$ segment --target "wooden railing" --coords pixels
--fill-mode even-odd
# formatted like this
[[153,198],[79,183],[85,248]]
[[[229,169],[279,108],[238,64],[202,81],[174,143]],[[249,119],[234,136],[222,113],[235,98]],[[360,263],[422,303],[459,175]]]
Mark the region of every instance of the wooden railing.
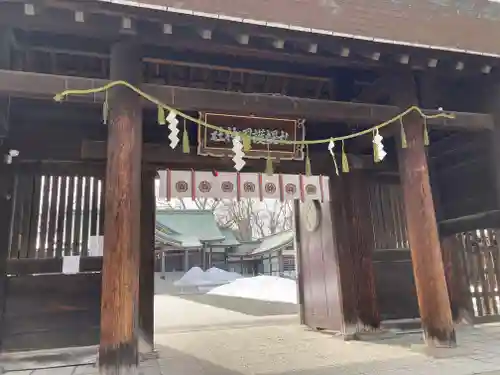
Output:
[[473,320],[477,322],[500,320],[500,248],[497,240],[500,226],[500,211],[491,211],[440,222],[441,243],[443,252],[443,258],[452,308],[455,320]]

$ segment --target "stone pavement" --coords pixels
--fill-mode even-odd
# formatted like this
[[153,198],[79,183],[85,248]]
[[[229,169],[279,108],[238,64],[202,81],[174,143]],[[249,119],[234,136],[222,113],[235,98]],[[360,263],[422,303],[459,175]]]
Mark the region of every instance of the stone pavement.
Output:
[[[203,301],[164,294],[156,297],[156,331],[155,338],[159,359],[144,361],[140,367],[140,374],[145,375],[403,375],[411,374],[421,375],[500,375],[500,324],[492,324],[474,327],[461,327],[457,329],[459,348],[426,351],[420,333],[400,335],[369,336],[367,341],[345,341],[334,335],[312,331],[298,324],[298,316],[282,315],[261,315],[259,309],[274,310],[260,304],[258,309],[248,301],[224,302],[218,306],[210,305],[211,301]],[[0,366],[10,370],[31,368],[35,370],[9,371],[8,375],[95,375],[99,373],[94,365],[96,348],[86,348],[84,352],[73,356],[73,363],[85,363],[79,366],[63,367],[64,361],[57,362],[45,355],[46,361],[37,363],[27,361],[25,367],[15,366],[19,361],[15,359],[6,364],[0,357]],[[71,357],[69,348],[63,354]]]
[[[158,360],[150,360],[141,364],[140,374],[145,375],[324,375],[376,375],[380,374],[399,375],[413,374],[432,375],[500,375],[500,325],[486,325],[478,327],[463,327],[458,329],[460,344],[458,348],[427,351],[423,345],[420,334],[392,335],[388,338],[369,341],[345,341],[332,335],[312,331],[284,320],[280,325],[217,327],[201,331],[160,334],[157,339]],[[30,371],[11,372],[10,375],[95,375],[99,372],[92,364],[83,366],[45,369]]]

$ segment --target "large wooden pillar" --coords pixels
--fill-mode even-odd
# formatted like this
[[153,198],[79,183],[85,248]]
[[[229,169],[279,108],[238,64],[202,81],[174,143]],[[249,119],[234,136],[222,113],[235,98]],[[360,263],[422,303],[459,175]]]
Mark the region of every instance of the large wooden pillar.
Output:
[[[398,160],[401,180],[403,189],[408,233],[420,313],[426,341],[429,346],[451,347],[456,345],[456,340],[444,270],[431,187],[429,177],[429,172],[424,141],[424,121],[418,114],[412,114],[405,117],[403,121],[407,140],[407,148],[398,147]],[[403,110],[412,105],[417,105],[415,81],[409,72],[401,81],[401,85],[398,89],[396,102]]]
[[[105,202],[104,247],[102,277],[101,322],[101,335],[99,353],[99,363],[100,373],[108,375],[136,374],[138,359],[138,299],[140,259],[141,164],[142,134],[142,124],[141,103],[138,95],[125,87],[115,87],[109,91],[109,105],[110,109],[108,125],[107,164],[105,187]],[[111,80],[124,80],[134,84],[139,84],[141,75],[141,57],[137,45],[124,41],[114,44],[111,49],[110,72]]]
[[141,341],[145,347],[140,347],[141,354],[154,351],[154,264],[155,256],[154,252],[155,238],[155,210],[156,206],[155,193],[155,172],[147,171],[143,171],[141,194],[141,233],[139,287],[139,326],[141,334]]

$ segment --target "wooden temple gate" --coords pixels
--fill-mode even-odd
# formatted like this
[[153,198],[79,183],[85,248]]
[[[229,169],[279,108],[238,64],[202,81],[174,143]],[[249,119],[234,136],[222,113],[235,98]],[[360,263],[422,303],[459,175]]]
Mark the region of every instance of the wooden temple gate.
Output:
[[[198,156],[195,136],[187,137],[189,154],[168,146],[168,127],[157,124],[157,110],[125,87],[115,87],[106,95],[91,90],[112,81],[125,80],[178,110],[194,116],[199,112],[306,120],[306,139],[324,139],[345,135],[387,120],[415,104],[434,115],[439,107],[454,111],[455,119],[433,118],[426,122],[414,113],[404,117],[403,121],[382,130],[388,155],[383,163],[373,163],[371,136],[345,142],[351,171],[337,176],[326,145],[309,147],[313,174],[330,176],[330,200],[297,201],[296,212],[301,318],[308,326],[351,334],[367,326],[378,327],[382,320],[421,317],[428,344],[454,346],[456,339],[452,320],[468,315],[486,320],[498,318],[498,244],[496,240],[500,194],[498,106],[498,96],[490,95],[498,80],[490,74],[495,59],[402,45],[396,46],[333,36],[300,38],[294,32],[250,23],[241,30],[239,22],[190,14],[89,1],[81,8],[72,0],[37,5],[8,2],[0,3],[0,298],[0,344],[3,351],[99,343],[99,365],[103,374],[130,374],[138,364],[138,336],[153,348],[154,179],[159,169],[234,171],[231,158]],[[303,160],[281,160],[273,166],[278,174],[303,174]],[[89,237],[104,233],[104,257],[87,254]],[[66,89],[90,90],[92,94],[53,103],[52,96]],[[77,273],[64,272],[65,256],[80,255]],[[247,160],[244,172],[264,172],[265,160]],[[103,101],[109,108],[107,124],[103,126]],[[426,147],[424,125],[429,128],[430,146]],[[191,135],[196,126],[189,122],[185,125]],[[476,94],[474,101],[463,92]]]

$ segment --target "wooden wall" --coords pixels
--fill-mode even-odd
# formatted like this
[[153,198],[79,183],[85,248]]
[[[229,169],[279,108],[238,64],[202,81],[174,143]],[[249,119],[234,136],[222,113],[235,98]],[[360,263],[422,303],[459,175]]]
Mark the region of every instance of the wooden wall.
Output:
[[493,210],[497,208],[495,188],[495,179],[493,173],[494,169],[491,150],[491,132],[481,132],[479,133],[454,133],[430,145],[428,153],[431,171],[431,184],[433,188],[433,195],[436,208],[438,221],[457,218],[482,212]]
[[409,319],[419,317],[419,311],[410,252],[408,251],[376,251],[373,256],[373,260],[378,306],[380,314],[382,320],[401,319]]
[[32,258],[47,258],[60,257],[64,255],[88,255],[89,237],[103,234],[103,165],[73,164],[67,165],[61,164],[43,165],[32,165],[20,166],[14,177],[12,207],[14,215],[10,237],[9,258],[15,259]]
[[7,279],[7,296],[4,317],[2,325],[1,349],[5,351],[18,351],[96,345],[99,341],[100,305],[101,277],[100,273],[91,273],[87,274],[67,275],[58,274],[50,275],[34,275],[12,276]]
[[[0,349],[6,351],[33,350],[98,344],[99,338],[101,279],[100,271],[102,262],[100,257],[88,258],[89,236],[102,233],[102,212],[99,207],[102,200],[100,185],[103,169],[102,165],[52,163],[46,164],[29,163],[11,166],[12,177],[7,190],[12,194],[8,204],[8,210],[13,212],[12,219],[7,226],[9,230],[2,236],[8,258],[5,271],[6,277],[2,301],[3,307],[0,322]],[[73,275],[62,275],[62,259],[64,255],[81,255],[80,273]]]
[[370,180],[369,192],[370,202],[370,215],[374,233],[374,242],[373,262],[377,299],[379,311],[382,320],[415,318],[419,316],[419,311],[409,245],[407,235],[402,191],[398,177],[378,176]]

